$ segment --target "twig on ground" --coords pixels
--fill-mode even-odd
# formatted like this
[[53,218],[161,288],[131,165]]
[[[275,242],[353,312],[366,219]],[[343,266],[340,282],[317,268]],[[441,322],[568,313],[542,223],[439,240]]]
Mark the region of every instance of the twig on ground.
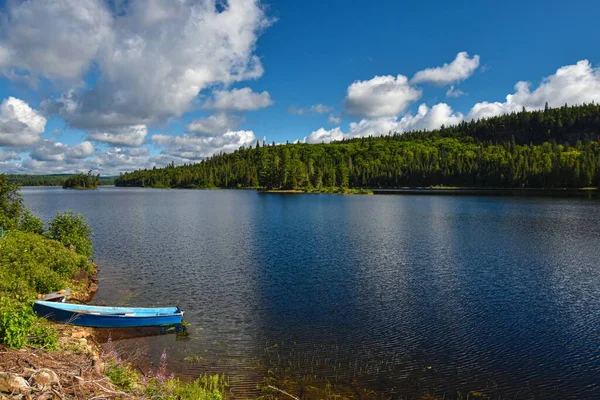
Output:
[[267,385],[267,387],[268,387],[279,392],[288,396],[296,400],[300,400],[299,398],[287,392],[276,387],[272,385]]

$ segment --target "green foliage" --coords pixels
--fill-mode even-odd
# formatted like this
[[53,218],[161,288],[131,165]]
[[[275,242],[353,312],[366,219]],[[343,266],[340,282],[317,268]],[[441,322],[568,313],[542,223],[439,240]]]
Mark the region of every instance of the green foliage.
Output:
[[114,183],[118,186],[170,187],[183,188],[228,188],[261,187],[267,189],[300,189],[306,191],[332,191],[324,188],[356,188],[448,186],[471,187],[486,187],[577,188],[600,185],[600,105],[591,104],[530,112],[526,111],[476,121],[464,122],[455,126],[432,131],[353,139],[327,144],[306,144],[266,145],[240,149],[234,153],[217,155],[199,163],[135,171],[121,175]]
[[64,181],[63,188],[68,189],[95,189],[98,187],[100,180],[100,175],[93,175],[91,169],[87,174],[79,173],[75,175],[68,178]]
[[47,234],[48,237],[57,241],[68,247],[73,246],[76,252],[89,258],[92,256],[92,249],[91,230],[81,214],[75,214],[71,212],[66,212],[63,214],[57,213],[56,217],[49,222],[49,228]]
[[9,183],[7,176],[4,174],[0,174],[0,227],[7,229],[15,228],[18,224],[20,216],[23,210],[22,198],[21,198],[19,190],[20,186],[14,183]]
[[40,318],[37,318],[35,323],[34,323],[29,331],[28,336],[28,345],[34,347],[47,350],[53,351],[58,350],[58,334],[55,329],[48,325],[46,321]]
[[106,360],[104,372],[106,376],[110,379],[113,384],[122,389],[129,391],[133,390],[136,384],[140,379],[140,374],[136,371],[128,364],[112,359]]
[[24,209],[21,215],[19,220],[18,229],[25,232],[35,233],[41,235],[44,233],[44,224],[42,220],[34,215],[30,210]]
[[19,349],[26,345],[29,332],[33,324],[37,317],[35,315],[30,305],[26,303],[22,303],[11,300],[3,296],[0,300],[0,342],[11,348]]
[[86,256],[80,255],[68,250],[60,243],[36,234],[18,231],[9,231],[0,245],[0,296],[21,300],[34,297],[38,293],[45,293],[55,291],[66,287],[69,283],[82,269],[91,272],[91,267]]
[[226,390],[228,383],[223,375],[208,375],[206,374],[201,376],[191,383],[183,383],[177,380],[173,380],[174,384],[173,394],[175,395],[174,399],[181,399],[190,400],[194,399],[205,400],[220,400],[224,399]]
[[154,378],[150,379],[147,383],[144,392],[144,396],[148,398],[164,400],[220,400],[224,399],[228,384],[226,378],[222,375],[212,375],[204,374],[192,382],[187,383],[183,382],[178,379],[169,379],[165,381]]

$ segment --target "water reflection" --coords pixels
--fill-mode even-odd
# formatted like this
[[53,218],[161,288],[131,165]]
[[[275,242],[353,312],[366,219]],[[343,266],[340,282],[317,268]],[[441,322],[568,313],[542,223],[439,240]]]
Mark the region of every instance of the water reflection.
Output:
[[447,397],[477,389],[493,398],[598,398],[600,298],[600,252],[596,251],[600,233],[599,201],[572,199],[405,196],[259,195],[251,191],[213,191],[104,189],[92,192],[76,192],[57,189],[24,189],[26,203],[47,220],[58,210],[70,209],[85,214],[94,229],[95,257],[102,270],[97,302],[146,306],[176,304],[186,310],[185,319],[191,323],[188,340],[174,340],[171,334],[123,340],[148,350],[148,362],[156,362],[164,349],[169,355],[169,365],[193,377],[203,372],[224,372],[233,377],[234,391],[239,398],[248,395],[269,370],[313,385],[330,381],[339,388],[369,388],[395,398],[431,393]]

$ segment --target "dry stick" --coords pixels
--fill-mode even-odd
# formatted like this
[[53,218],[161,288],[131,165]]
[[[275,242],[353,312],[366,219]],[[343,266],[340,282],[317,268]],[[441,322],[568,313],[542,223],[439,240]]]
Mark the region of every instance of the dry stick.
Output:
[[131,397],[131,395],[127,393],[123,392],[115,391],[108,389],[97,383],[92,381],[88,382],[91,383],[93,383],[99,387],[106,392],[112,394],[116,394],[121,395],[127,397]]
[[288,396],[296,400],[300,400],[298,397],[294,396],[291,394],[272,385],[267,385],[267,387],[268,387],[279,392]]
[[52,388],[51,391],[55,394],[62,400],[64,399],[63,395],[59,392],[56,390]]

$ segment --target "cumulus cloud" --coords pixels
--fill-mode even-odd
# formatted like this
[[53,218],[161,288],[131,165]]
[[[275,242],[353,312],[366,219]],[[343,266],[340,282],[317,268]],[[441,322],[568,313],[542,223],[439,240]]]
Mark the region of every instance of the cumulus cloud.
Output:
[[146,136],[147,136],[148,130],[146,125],[140,124],[141,125],[136,125],[119,128],[114,128],[110,130],[93,132],[88,135],[89,140],[108,143],[112,145],[121,146],[139,146],[143,143]]
[[288,110],[290,114],[303,115],[313,113],[321,114],[325,114],[331,112],[334,108],[321,104],[316,104],[306,108],[291,106]]
[[428,68],[420,71],[415,74],[410,83],[430,83],[442,86],[445,85],[465,80],[472,75],[479,65],[480,59],[479,55],[475,55],[470,59],[467,52],[460,52],[452,62],[448,64],[447,63],[440,67]]
[[230,130],[236,130],[240,122],[240,117],[231,116],[221,112],[220,114],[212,115],[207,118],[196,119],[186,126],[188,131],[197,135],[205,135],[212,136],[223,133]]
[[177,136],[161,135],[153,135],[152,140],[159,146],[164,148],[162,154],[170,156],[175,156],[190,160],[200,160],[221,152],[229,153],[238,149],[242,146],[248,146],[253,144],[257,139],[253,131],[249,131],[242,130],[238,131],[229,131],[219,136],[208,136],[200,137],[187,134]]
[[89,141],[85,141],[72,146],[63,144],[52,139],[44,139],[30,154],[30,158],[37,161],[48,161],[65,162],[70,163],[74,161],[86,158],[94,153],[94,147]]
[[[52,155],[48,157],[40,157],[36,158],[33,156],[21,162],[7,163],[2,164],[3,169],[10,173],[25,173],[25,174],[45,172],[46,173],[67,173],[86,172],[89,170],[100,173],[105,176],[115,176],[122,172],[130,171],[155,165],[159,167],[168,163],[149,156],[149,149],[145,147],[133,148],[127,148],[111,147],[107,151],[94,153],[85,158],[79,158],[67,155],[64,158],[56,155]],[[83,143],[71,147],[71,152],[79,150],[82,151],[81,155],[85,154],[87,145]]]
[[103,175],[117,175],[122,172],[132,171],[136,169],[144,168],[155,165],[159,166],[163,166],[163,164],[158,165],[149,161],[149,149],[145,147],[129,148],[112,147],[106,151],[97,153],[95,156],[88,159],[82,164],[83,169],[90,169],[96,171],[102,171]]
[[437,129],[443,125],[447,126],[459,124],[464,118],[463,114],[454,112],[450,106],[444,103],[439,103],[430,108],[425,104],[421,104],[416,115],[408,114],[399,119],[397,116],[391,117],[383,117],[371,119],[363,119],[358,122],[353,122],[349,124],[349,130],[345,133],[338,127],[329,130],[321,128],[313,132],[304,138],[304,142],[311,143],[327,143],[333,141],[360,137],[375,136],[382,136],[391,133],[402,133],[415,130],[426,130]]
[[[72,77],[88,63],[90,58],[99,71],[98,78],[90,89],[68,91],[57,99],[46,101],[46,109],[59,115],[76,128],[101,131],[109,128],[147,124],[167,117],[178,116],[189,110],[191,103],[201,91],[219,85],[227,85],[262,76],[263,68],[259,58],[253,54],[258,36],[271,22],[266,16],[258,0],[230,0],[226,4],[209,0],[193,2],[183,1],[131,0],[119,12],[106,18],[104,14],[104,3],[90,0],[85,3],[90,7],[86,14],[82,11],[75,16],[65,12],[58,21],[64,21],[70,28],[69,21],[84,17],[93,22],[94,29],[82,27],[70,31],[70,39],[48,35],[47,53],[61,55],[61,49],[71,47],[70,40],[76,40],[89,50],[83,61],[77,62],[67,58],[57,57],[55,68],[44,69],[45,63],[40,62],[37,68],[41,74],[51,75],[67,64],[73,69],[67,74]],[[17,20],[11,25],[12,29],[25,31],[33,29],[47,18],[45,9],[39,4],[54,3],[49,1],[26,2],[35,12],[31,18]],[[34,37],[12,42],[12,36],[7,36],[3,44],[9,49],[36,46]],[[267,92],[257,94],[259,105],[241,105],[235,102],[233,107],[239,109],[262,107],[272,103]],[[88,41],[100,41],[100,45],[89,45]],[[33,67],[28,64],[22,67],[34,72]],[[55,21],[49,20],[48,24],[57,25]],[[247,94],[247,90],[241,89],[241,94]],[[80,2],[71,0],[67,4]]]
[[0,162],[4,162],[14,160],[19,160],[20,158],[18,153],[14,152],[4,152],[0,151]]
[[111,39],[112,17],[102,1],[94,0],[67,0],[57,1],[44,0],[40,1],[9,1],[4,14],[0,20],[0,69],[7,77],[19,77],[24,70],[33,80],[39,76],[54,78],[78,79],[85,72],[103,44]]
[[213,99],[209,99],[204,105],[204,108],[209,109],[214,109],[222,111],[234,111],[238,112],[254,110],[268,107],[274,103],[267,91],[264,91],[260,93],[253,92],[249,87],[239,89],[234,89],[230,91],[226,90],[221,90],[213,92]]
[[39,139],[40,135],[44,132],[47,120],[35,110],[30,107],[27,103],[19,99],[13,97],[9,97],[0,104],[0,146],[21,146],[35,144]]
[[346,96],[344,102],[345,111],[349,114],[355,116],[363,116],[373,118],[395,116],[403,112],[410,103],[419,99],[422,94],[420,90],[411,86],[406,77],[401,74],[396,77],[390,76],[377,76],[370,80],[366,81],[357,81],[353,83],[348,87]]
[[342,140],[345,136],[340,127],[337,127],[332,129],[328,130],[321,128],[313,132],[304,138],[304,142],[309,143],[329,143],[333,141],[337,141]]
[[505,102],[482,102],[475,104],[468,114],[468,119],[479,119],[522,110],[523,106],[528,110],[542,109],[546,102],[552,107],[557,107],[567,104],[572,105],[584,103],[600,102],[600,68],[593,68],[588,60],[582,60],[575,64],[561,67],[553,74],[544,78],[538,87],[531,91],[531,83],[520,81],[515,86],[515,93],[507,95]]

